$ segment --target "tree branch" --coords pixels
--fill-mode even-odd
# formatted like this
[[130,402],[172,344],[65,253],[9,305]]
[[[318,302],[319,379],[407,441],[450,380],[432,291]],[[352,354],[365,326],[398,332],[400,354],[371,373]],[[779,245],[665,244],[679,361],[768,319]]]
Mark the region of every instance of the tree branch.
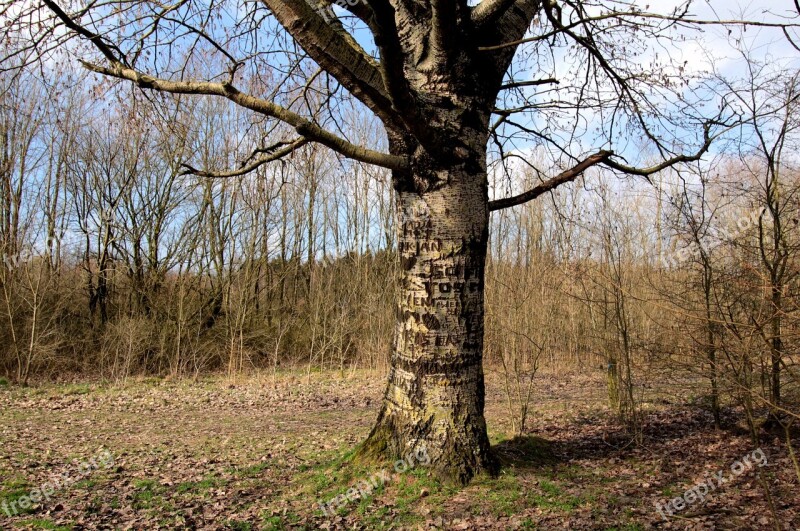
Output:
[[585,171],[594,166],[601,163],[607,163],[608,159],[613,155],[613,152],[604,150],[590,156],[582,161],[574,167],[561,173],[555,177],[546,181],[523,193],[518,195],[488,202],[489,211],[495,211],[511,207],[525,203],[565,183],[573,181]]
[[83,65],[90,70],[108,76],[131,81],[143,89],[151,89],[163,92],[179,94],[213,95],[223,97],[243,107],[280,120],[294,127],[298,134],[326,146],[347,157],[364,162],[391,169],[404,169],[408,167],[408,162],[405,158],[372,150],[355,145],[324,129],[315,123],[273,102],[255,97],[241,92],[230,83],[222,83],[199,81],[170,81],[146,75],[124,65],[117,61],[110,68],[82,61]]
[[532,86],[538,86],[548,84],[560,84],[559,80],[552,78],[545,78],[545,79],[511,82],[504,84],[500,87],[500,90],[507,90],[516,88],[520,88]]
[[215,172],[200,170],[194,168],[187,164],[183,164],[185,169],[180,173],[183,175],[193,174],[199,177],[216,178],[228,178],[242,176],[248,174],[264,164],[280,159],[292,153],[301,147],[309,143],[309,139],[301,137],[290,143],[281,149],[272,152],[265,156],[263,156],[251,163],[245,165],[238,169],[224,172]]
[[305,0],[262,0],[279,22],[313,60],[332,75],[349,91],[386,123],[396,121],[400,118],[393,108],[381,74],[380,65],[361,48],[352,36],[342,29],[340,25],[327,23],[320,10],[313,7]]
[[471,16],[473,25],[479,30],[486,25],[494,23],[498,19],[514,4],[516,0],[482,0],[479,4],[472,9]]
[[[615,154],[611,151],[601,151],[585,159],[574,167],[536,186],[530,190],[519,195],[489,202],[489,210],[493,211],[511,207],[527,202],[565,183],[573,181],[590,167],[600,164],[617,171],[632,175],[647,177],[653,174],[678,164],[698,161],[707,153],[713,142],[723,132],[711,136],[711,127],[718,121],[710,121],[703,124],[704,136],[704,142],[697,152],[691,155],[678,155],[653,166],[642,168],[621,164],[611,159]],[[724,130],[728,130],[733,126],[729,125]]]
[[[604,165],[612,169],[631,175],[646,177],[678,164],[698,161],[710,148],[714,140],[722,133],[712,136],[711,133],[711,127],[714,122],[708,122],[703,125],[704,133],[704,143],[697,152],[692,155],[679,155],[666,160],[659,164],[645,168],[638,168],[622,164],[609,159],[604,161]],[[731,129],[729,125],[725,130]]]
[[[494,19],[494,23],[485,23],[475,26],[475,42],[479,51],[489,49],[504,43],[522,40],[542,5],[542,0],[515,0],[503,9],[499,6],[492,8],[488,5],[484,9],[491,12],[482,16],[478,9],[489,0],[484,0],[473,10],[473,16],[479,16]],[[485,60],[495,74],[499,83],[507,71],[516,50],[515,45],[494,50]],[[497,9],[497,14],[493,13]]]
[[404,71],[405,57],[396,23],[395,10],[391,3],[387,0],[371,0],[370,5],[374,13],[373,24],[373,36],[380,53],[380,69],[383,80],[393,106],[399,113],[402,119],[401,123],[405,125],[407,129],[424,138],[424,128],[420,129],[419,124],[425,121],[420,119],[419,112],[414,93],[409,84]]

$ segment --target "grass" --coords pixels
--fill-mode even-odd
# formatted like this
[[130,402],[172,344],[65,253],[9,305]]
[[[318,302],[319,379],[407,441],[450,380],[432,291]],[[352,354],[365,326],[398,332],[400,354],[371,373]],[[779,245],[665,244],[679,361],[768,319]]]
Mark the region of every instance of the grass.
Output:
[[32,486],[27,482],[23,480],[12,479],[4,482],[2,490],[0,490],[0,506],[5,511],[6,506],[10,512],[11,511],[17,514],[31,514],[35,512],[31,503],[27,508],[23,508],[18,505],[20,499],[29,495]]
[[[83,460],[96,448],[117,444],[120,466],[80,480],[62,494],[73,501],[53,520],[37,507],[6,521],[0,511],[0,528],[64,529],[68,522],[84,521],[93,524],[108,521],[110,511],[135,515],[145,528],[189,527],[196,518],[197,507],[215,506],[214,519],[225,529],[316,529],[326,524],[365,529],[414,528],[458,518],[463,525],[489,521],[493,528],[548,529],[555,522],[591,522],[592,529],[630,531],[648,528],[653,519],[652,498],[671,498],[681,482],[662,477],[661,482],[640,492],[641,478],[661,475],[661,461],[638,452],[612,452],[599,442],[595,421],[564,426],[578,431],[573,438],[548,430],[550,440],[535,436],[510,436],[510,427],[501,424],[492,435],[493,448],[503,465],[497,478],[479,475],[466,488],[440,482],[428,468],[420,465],[397,474],[392,461],[364,464],[353,460],[356,443],[365,438],[372,421],[360,407],[350,410],[316,410],[313,401],[296,411],[273,413],[265,422],[262,410],[248,412],[237,395],[253,389],[230,390],[217,384],[184,386],[170,382],[134,381],[125,387],[111,388],[98,383],[41,386],[47,392],[43,398],[35,398],[36,389],[11,388],[0,397],[25,400],[24,407],[0,408],[0,424],[46,434],[49,400],[75,395],[65,401],[83,406],[60,411],[65,421],[47,459],[12,438],[0,457],[0,501],[15,502],[41,481],[45,465]],[[318,503],[329,501],[384,471],[391,479],[339,506],[333,519],[324,515]],[[117,409],[119,398],[128,396],[155,410],[154,422],[143,427],[141,440],[128,437],[137,431],[144,417]],[[290,394],[307,397],[299,387],[286,387],[278,401]],[[568,459],[577,442],[581,443],[579,459]],[[739,485],[726,491],[729,496],[739,496]],[[77,441],[75,445],[63,445],[64,439]],[[125,490],[112,487],[124,480]],[[210,395],[216,401],[213,407],[206,401]],[[272,422],[282,430],[270,430]]]
[[178,484],[175,491],[180,494],[191,493],[202,493],[212,488],[219,486],[224,483],[220,478],[209,477],[197,482],[186,482]]
[[36,529],[50,530],[55,531],[69,531],[73,528],[69,526],[60,526],[56,524],[49,520],[43,519],[30,519],[18,522],[18,526],[23,527],[21,526],[30,527]]
[[225,523],[229,528],[235,531],[251,531],[253,528],[251,523],[243,521],[233,520],[229,520]]
[[157,481],[150,479],[141,479],[134,481],[133,485],[136,490],[134,494],[134,507],[138,509],[153,509],[158,508],[159,510],[163,509],[166,505],[162,495],[164,490]]
[[547,480],[540,480],[538,486],[540,492],[531,492],[530,501],[537,506],[545,510],[565,512],[570,513],[580,506],[583,501],[579,498],[565,493],[563,489],[555,483]]
[[74,488],[88,490],[98,485],[98,481],[94,479],[84,479],[80,480],[74,484]]
[[88,384],[73,384],[64,387],[63,394],[66,396],[82,395],[86,395],[92,392],[92,386]]
[[263,471],[269,468],[270,464],[269,462],[261,462],[243,468],[235,469],[229,469],[230,472],[239,477],[248,478],[258,477]]

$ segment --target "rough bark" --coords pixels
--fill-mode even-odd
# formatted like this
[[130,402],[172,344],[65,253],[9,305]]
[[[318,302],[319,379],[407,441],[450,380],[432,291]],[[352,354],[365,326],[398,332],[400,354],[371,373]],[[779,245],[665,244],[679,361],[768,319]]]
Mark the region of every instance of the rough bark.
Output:
[[482,363],[484,328],[484,271],[487,247],[489,211],[483,136],[473,143],[481,147],[470,151],[470,156],[436,157],[444,165],[439,170],[417,156],[412,175],[395,175],[397,191],[397,236],[401,274],[396,326],[390,376],[378,421],[358,454],[363,458],[398,458],[413,452],[427,452],[434,470],[444,479],[464,484],[479,472],[495,473],[497,467],[491,453],[484,415],[484,377]]

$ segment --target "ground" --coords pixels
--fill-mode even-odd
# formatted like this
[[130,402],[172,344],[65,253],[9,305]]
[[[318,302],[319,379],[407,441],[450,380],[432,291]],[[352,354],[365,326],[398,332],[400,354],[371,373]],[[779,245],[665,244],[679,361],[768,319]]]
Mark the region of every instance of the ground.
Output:
[[[218,376],[195,381],[137,380],[122,384],[38,384],[25,389],[0,383],[0,528],[57,529],[504,529],[800,529],[800,475],[780,434],[760,434],[762,441],[755,444],[748,432],[732,420],[725,430],[714,431],[708,414],[687,395],[683,404],[654,391],[648,393],[640,442],[636,445],[606,410],[603,374],[540,374],[525,437],[512,437],[500,375],[488,372],[487,417],[491,439],[505,466],[499,478],[477,477],[466,489],[438,483],[420,462],[364,468],[349,461],[352,448],[367,435],[376,416],[385,379],[379,373],[308,373],[300,371],[249,377],[234,381]],[[731,480],[683,509],[664,519],[656,508],[720,472]],[[323,514],[320,505],[371,479],[375,488],[362,499],[339,497],[331,514]],[[48,492],[55,476],[61,484],[35,505],[21,510],[19,501],[37,487]]]

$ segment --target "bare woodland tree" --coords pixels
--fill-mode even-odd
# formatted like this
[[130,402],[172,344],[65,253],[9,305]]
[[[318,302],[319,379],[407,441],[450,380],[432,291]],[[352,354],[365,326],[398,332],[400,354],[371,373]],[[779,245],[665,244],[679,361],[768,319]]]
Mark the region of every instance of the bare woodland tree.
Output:
[[[517,206],[576,178],[593,165],[644,178],[673,165],[698,160],[727,128],[728,108],[706,116],[691,95],[693,88],[684,64],[667,56],[655,62],[650,54],[656,44],[669,50],[678,31],[724,21],[699,21],[690,15],[690,1],[668,14],[650,13],[624,1],[484,0],[472,8],[465,0],[371,0],[346,4],[339,17],[325,16],[328,0],[264,0],[260,3],[230,1],[161,3],[139,0],[120,4],[42,0],[8,8],[5,16],[16,22],[5,27],[12,56],[49,60],[59,51],[77,57],[86,68],[104,76],[130,81],[148,92],[218,96],[273,122],[281,122],[236,171],[214,165],[193,172],[206,176],[232,176],[289,155],[309,142],[325,145],[341,156],[391,170],[398,217],[396,242],[402,264],[390,377],[379,419],[359,453],[361,457],[396,457],[425,447],[434,467],[444,476],[466,483],[478,471],[496,471],[484,420],[483,334],[484,330],[484,273],[490,211]],[[509,170],[517,160],[530,165],[543,182],[514,196],[489,201],[486,166],[491,162]],[[387,137],[367,147],[348,140],[341,106],[351,96],[381,120]],[[211,244],[209,270],[219,272],[232,265],[223,245],[213,240],[230,221],[230,211],[212,209],[214,187],[207,185],[205,218]],[[625,142],[635,134],[661,161],[641,168],[624,161]],[[134,173],[124,172],[103,197],[116,210]],[[523,146],[554,154],[549,164],[536,167],[519,154]],[[117,229],[104,218],[99,243],[110,251]],[[220,316],[225,301],[221,285],[210,302],[209,320]],[[791,18],[779,17],[756,24],[788,31],[796,26]],[[111,259],[102,253],[100,262],[86,265],[105,282]],[[93,304],[106,295],[99,284],[91,286]],[[206,64],[213,64],[216,71],[204,74]],[[744,21],[725,21],[729,25],[752,24]],[[359,39],[368,30],[373,42]],[[578,140],[596,149],[587,152]],[[487,145],[496,157],[487,159]]]

